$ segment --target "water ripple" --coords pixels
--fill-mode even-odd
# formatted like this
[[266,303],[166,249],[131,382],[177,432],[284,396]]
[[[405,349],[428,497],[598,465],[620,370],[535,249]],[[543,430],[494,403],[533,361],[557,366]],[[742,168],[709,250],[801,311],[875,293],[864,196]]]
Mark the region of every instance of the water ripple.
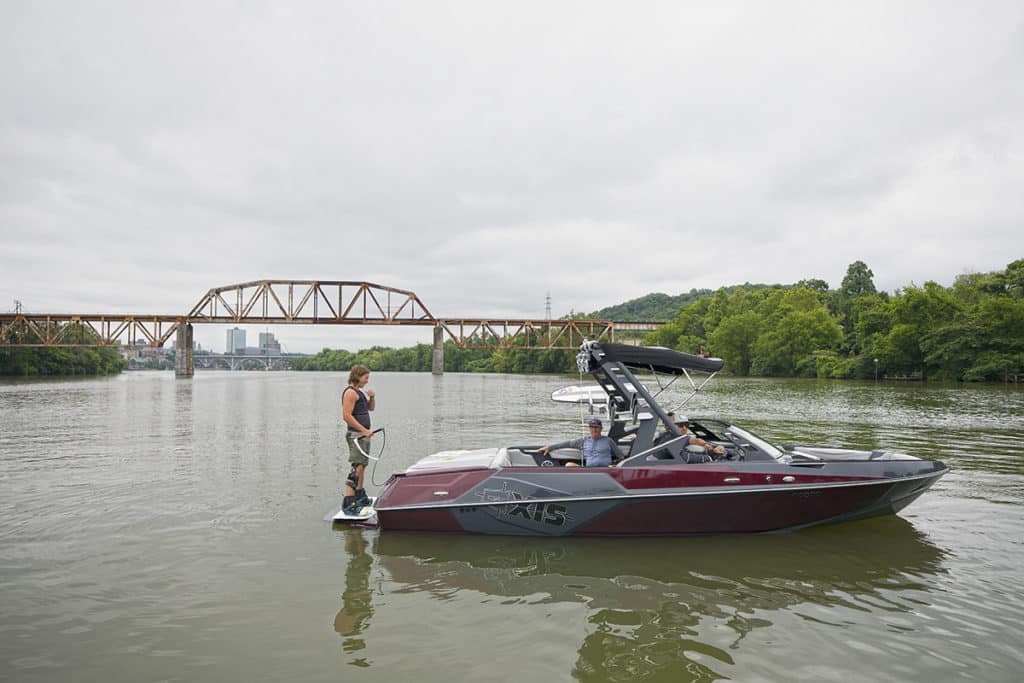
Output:
[[[925,496],[899,516],[785,535],[698,539],[569,540],[475,538],[333,530],[320,520],[336,504],[347,467],[337,414],[344,374],[202,373],[192,382],[176,382],[167,374],[137,373],[119,378],[63,382],[0,382],[0,634],[0,680],[336,680],[348,666],[386,678],[506,680],[510,670],[530,680],[946,680],[983,673],[988,680],[1015,680],[1023,662],[1015,627],[1024,619],[1024,600],[1016,589],[1024,556],[1024,392],[1000,387],[723,379],[684,411],[733,418],[774,441],[891,449],[944,460],[954,469]],[[577,378],[373,373],[380,402],[373,421],[387,427],[386,454],[377,477],[439,449],[561,439],[579,433],[578,416],[541,397]]]

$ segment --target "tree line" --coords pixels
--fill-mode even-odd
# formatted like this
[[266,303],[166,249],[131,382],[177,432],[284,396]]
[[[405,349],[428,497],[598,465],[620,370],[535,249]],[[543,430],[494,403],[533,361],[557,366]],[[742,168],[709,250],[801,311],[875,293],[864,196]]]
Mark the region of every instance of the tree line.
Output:
[[960,275],[949,288],[930,281],[921,286],[911,285],[890,294],[875,289],[872,272],[862,260],[851,263],[839,289],[831,290],[823,280],[804,280],[792,285],[729,287],[682,307],[671,323],[646,337],[644,342],[689,351],[704,349],[726,361],[726,369],[740,376],[791,376],[837,378],[910,377],[968,381],[1007,380],[1024,374],[1024,259],[1014,261],[1001,271]]
[[[904,377],[967,381],[1018,381],[1024,374],[1024,258],[999,271],[960,275],[949,288],[930,281],[921,286],[910,285],[891,294],[875,289],[872,270],[861,260],[850,264],[838,290],[817,278],[786,285],[745,284],[711,290],[693,290],[676,298],[656,293],[582,317],[608,318],[597,313],[618,310],[622,316],[651,320],[671,318],[661,329],[646,336],[642,342],[692,353],[702,352],[725,359],[725,372],[741,376],[845,378]],[[114,348],[0,348],[0,375],[106,374],[119,371],[125,366]],[[460,349],[451,341],[444,343],[446,372],[562,373],[575,371],[575,350],[525,349]],[[293,359],[292,369],[346,371],[358,363],[378,371],[429,372],[432,360],[432,344],[395,349],[377,346],[357,351],[324,349],[316,355]]]
[[[575,367],[575,351],[569,350],[534,349],[462,349],[449,340],[444,345],[444,366],[446,372],[484,372],[525,374],[566,372]],[[317,355],[293,359],[290,367],[294,370],[313,370],[348,371],[354,364],[361,364],[373,370],[419,372],[431,370],[433,349],[432,344],[418,344],[412,347],[395,349],[377,346],[355,352],[341,350],[323,349]]]
[[[910,285],[891,294],[875,289],[872,270],[861,260],[850,264],[839,288],[832,290],[824,280],[810,279],[787,285],[748,284],[690,292],[665,326],[646,336],[642,342],[692,353],[705,353],[725,359],[725,372],[740,376],[801,377],[868,379],[890,377],[972,381],[1004,381],[1024,376],[1024,262],[1021,258],[1000,271],[960,275],[949,288],[930,281],[921,286]],[[534,349],[468,350],[445,342],[445,371],[527,373],[572,372],[575,368],[575,351]],[[432,345],[421,344],[403,349],[376,347],[356,352],[325,349],[317,355],[293,361],[292,369],[345,371],[357,362],[382,371],[428,371],[431,365]],[[651,295],[619,306],[646,317],[665,302],[664,295]]]
[[119,373],[126,365],[116,349],[108,347],[76,348],[51,348],[32,347],[28,348],[0,348],[0,376],[55,376],[78,375],[103,375]]

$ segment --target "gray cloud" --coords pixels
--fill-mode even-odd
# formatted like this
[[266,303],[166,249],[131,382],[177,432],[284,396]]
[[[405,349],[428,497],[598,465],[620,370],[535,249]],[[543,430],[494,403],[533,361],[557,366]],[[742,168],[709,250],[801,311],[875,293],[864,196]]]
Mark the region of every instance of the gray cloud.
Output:
[[[180,312],[211,287],[263,278],[364,279],[416,291],[436,315],[541,316],[550,290],[555,314],[592,310],[651,292],[819,277],[837,286],[851,260],[865,260],[883,289],[1001,267],[1024,254],[1024,123],[1024,12],[1017,3],[862,3],[848,7],[814,3],[708,5],[556,3],[183,3],[32,3],[0,6],[0,236],[3,246],[0,299],[19,299],[34,310]],[[396,340],[391,330],[288,328],[294,351]],[[223,346],[223,332],[209,332],[209,345]]]

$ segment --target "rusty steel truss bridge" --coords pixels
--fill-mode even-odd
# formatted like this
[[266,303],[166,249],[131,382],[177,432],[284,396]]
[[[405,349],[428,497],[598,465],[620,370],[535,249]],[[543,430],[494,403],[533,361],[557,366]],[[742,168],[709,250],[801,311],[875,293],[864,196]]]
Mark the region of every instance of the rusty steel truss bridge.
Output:
[[[191,351],[193,324],[274,324],[428,326],[434,329],[434,367],[436,373],[446,337],[461,348],[554,349],[576,349],[584,339],[615,341],[616,331],[653,331],[663,323],[621,322],[601,320],[434,317],[414,292],[367,282],[302,280],[260,280],[210,289],[186,315],[124,314],[30,313],[19,310],[0,314],[0,347],[85,347],[135,345],[162,346],[174,335],[177,348]],[[191,357],[187,367],[178,368],[178,375],[191,375]]]

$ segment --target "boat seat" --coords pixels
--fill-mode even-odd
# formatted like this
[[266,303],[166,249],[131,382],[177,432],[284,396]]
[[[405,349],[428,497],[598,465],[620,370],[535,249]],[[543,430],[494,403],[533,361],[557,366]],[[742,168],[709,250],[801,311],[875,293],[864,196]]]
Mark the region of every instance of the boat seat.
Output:
[[543,454],[533,449],[511,447],[506,450],[509,467],[521,467],[544,466],[538,460],[538,455],[543,460]]
[[579,452],[573,449],[562,449],[545,454],[535,447],[510,447],[507,452],[508,467],[529,467],[534,466],[547,467],[562,466],[569,461],[580,461]]
[[683,451],[683,455],[686,455],[686,464],[698,464],[708,462],[710,462],[712,459],[706,450],[702,447],[698,445],[693,446],[687,446]]
[[568,462],[575,462],[581,464],[582,454],[578,450],[567,448],[551,451],[547,454],[547,458],[553,462],[555,466],[563,466]]

